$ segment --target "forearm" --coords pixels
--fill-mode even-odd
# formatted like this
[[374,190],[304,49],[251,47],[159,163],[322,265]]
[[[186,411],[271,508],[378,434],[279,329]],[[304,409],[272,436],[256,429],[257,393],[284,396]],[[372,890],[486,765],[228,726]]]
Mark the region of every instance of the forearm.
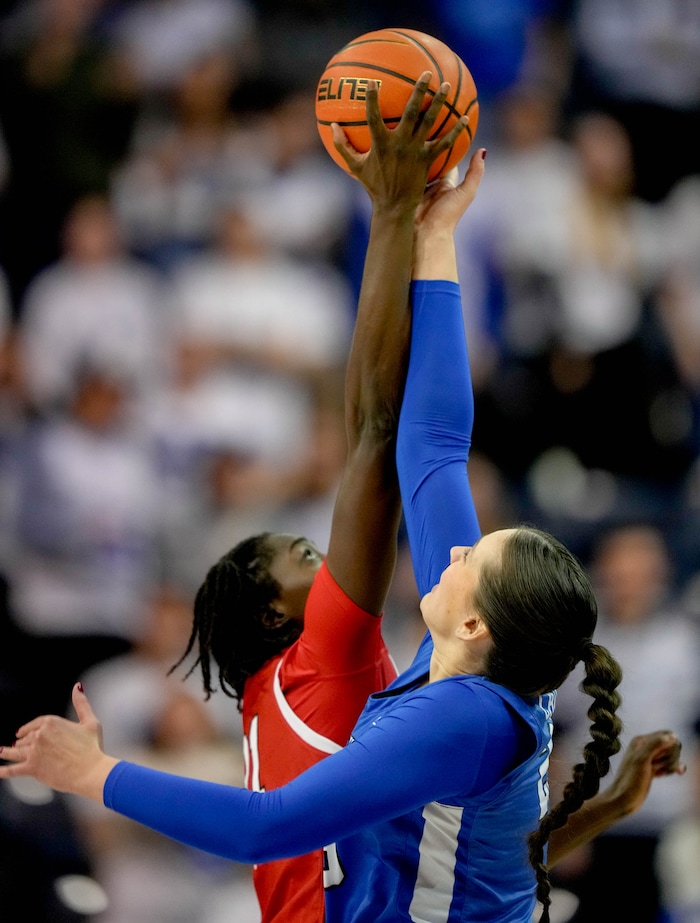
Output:
[[666,730],[659,730],[633,737],[626,749],[621,762],[610,785],[584,804],[580,810],[570,816],[565,826],[550,835],[548,864],[552,866],[571,851],[593,839],[621,819],[636,812],[645,801],[655,777],[686,773],[686,765],[680,760],[682,745],[676,733]]
[[375,201],[354,335],[346,374],[345,393],[345,419],[348,447],[347,460],[335,505],[327,558],[329,568],[336,581],[357,605],[377,616],[382,612],[395,565],[396,542],[401,510],[395,459],[396,435],[407,366],[410,329],[409,294],[415,207],[404,200],[392,207]]
[[449,550],[452,545],[475,543],[480,533],[467,475],[467,465],[473,418],[473,401],[459,287],[453,281],[417,281],[413,287],[413,322],[411,355],[398,432],[397,463],[407,529],[417,583],[421,595],[432,587],[449,561]]
[[608,789],[589,800],[577,811],[570,815],[565,826],[552,832],[548,842],[548,867],[552,867],[577,848],[587,843],[606,830],[628,813],[623,799],[617,797]]
[[374,205],[352,346],[347,369],[345,396],[347,429],[351,448],[360,437],[368,424],[381,432],[382,428],[394,433],[400,408],[405,377],[410,331],[409,293],[414,237],[414,206],[402,203],[395,207]]
[[438,232],[417,231],[415,245],[413,278],[417,280],[442,280],[458,282],[457,262],[454,238],[452,231],[445,229]]

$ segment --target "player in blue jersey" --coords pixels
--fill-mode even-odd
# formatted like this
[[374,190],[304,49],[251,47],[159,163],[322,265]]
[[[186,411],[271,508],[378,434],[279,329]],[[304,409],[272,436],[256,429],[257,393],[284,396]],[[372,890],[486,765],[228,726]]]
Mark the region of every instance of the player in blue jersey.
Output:
[[[408,529],[428,632],[411,667],[384,692],[372,696],[347,745],[280,789],[259,793],[172,776],[109,757],[100,748],[100,726],[80,688],[73,692],[79,724],[46,715],[20,728],[15,746],[0,753],[11,764],[0,768],[0,778],[31,774],[55,788],[92,798],[175,839],[235,860],[255,863],[303,853],[332,843],[327,872],[327,921],[475,921],[531,923],[536,887],[548,919],[548,885],[544,861],[548,835],[596,792],[610,755],[619,749],[616,687],[621,676],[613,658],[592,640],[597,611],[589,583],[578,562],[553,537],[529,528],[504,529],[480,538],[466,473],[472,418],[471,390],[452,237],[455,224],[477,191],[484,160],[476,154],[459,188],[442,181],[430,188],[417,214],[413,298],[413,342],[400,428],[398,458]],[[585,690],[591,693],[592,738],[560,805],[547,814],[547,771],[555,690],[580,660],[586,665]],[[375,86],[370,87],[368,107],[377,155],[392,149],[401,153],[385,176],[388,184],[411,169],[421,190],[428,167],[414,152],[425,143],[416,106],[409,106],[399,128],[389,134],[379,119]],[[339,140],[339,145],[357,171],[367,162]]]

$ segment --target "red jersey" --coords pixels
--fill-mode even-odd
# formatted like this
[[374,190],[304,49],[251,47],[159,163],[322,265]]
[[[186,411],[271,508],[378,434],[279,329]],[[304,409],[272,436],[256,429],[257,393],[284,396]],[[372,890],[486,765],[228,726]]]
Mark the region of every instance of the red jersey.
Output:
[[[280,787],[329,754],[344,746],[369,696],[384,688],[396,677],[396,669],[381,636],[381,619],[357,607],[333,580],[324,561],[313,582],[305,608],[303,632],[298,640],[280,655],[271,659],[245,683],[243,702],[243,726],[245,737],[246,787],[251,790],[269,790]],[[262,923],[321,923],[324,919],[323,850],[311,854],[254,866],[254,886],[262,911]]]

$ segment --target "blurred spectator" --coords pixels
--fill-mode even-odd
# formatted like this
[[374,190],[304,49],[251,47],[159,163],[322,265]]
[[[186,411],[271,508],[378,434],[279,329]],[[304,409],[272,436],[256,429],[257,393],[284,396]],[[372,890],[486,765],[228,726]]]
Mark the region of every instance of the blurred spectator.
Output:
[[[675,184],[663,203],[664,237],[669,263],[668,271],[663,281],[661,295],[659,300],[661,316],[674,350],[680,372],[694,396],[696,403],[700,407],[700,263],[697,258],[700,253],[700,173],[696,173]],[[697,437],[700,446],[700,432]]]
[[105,23],[104,30],[114,51],[128,63],[142,95],[146,100],[155,99],[170,92],[188,71],[199,62],[220,54],[230,57],[239,66],[249,66],[256,59],[257,19],[254,5],[246,0],[132,0],[127,3],[116,3],[116,9]]
[[460,278],[465,279],[462,295],[468,327],[472,373],[477,391],[493,371],[493,363],[502,349],[507,354],[528,353],[542,343],[552,308],[548,288],[551,241],[580,184],[580,168],[572,145],[563,139],[558,97],[541,84],[521,83],[502,93],[494,103],[496,137],[493,149],[489,149],[489,168],[475,202],[472,220],[458,225],[457,241]]
[[231,384],[231,406],[245,405],[249,394],[260,387],[267,395],[277,391],[283,404],[297,403],[302,429],[289,422],[287,451],[300,452],[304,438],[303,419],[308,421],[309,389],[344,367],[351,329],[351,305],[349,293],[342,277],[327,266],[293,260],[277,247],[255,221],[246,206],[223,208],[219,214],[219,232],[215,249],[182,265],[173,277],[172,296],[175,315],[175,337],[180,344],[185,344],[198,360],[203,378],[224,376]]
[[685,484],[684,503],[687,514],[672,535],[674,551],[682,577],[686,579],[697,574],[700,557],[700,261],[700,174],[695,174],[676,183],[662,204],[664,239],[668,252],[669,268],[661,283],[658,301],[660,319],[673,351],[679,373],[693,405],[694,419],[693,441],[696,448],[696,459]]
[[631,140],[635,173],[635,194],[654,203],[662,200],[674,184],[683,177],[697,172],[700,159],[700,4],[678,0],[577,0],[571,4],[570,33],[573,62],[570,107],[576,112],[593,108],[609,112],[624,126]]
[[[590,565],[601,610],[595,640],[613,650],[623,669],[622,702],[619,711],[627,740],[651,727],[674,729],[691,755],[693,748],[693,725],[700,708],[700,634],[697,624],[688,618],[673,594],[672,564],[662,533],[651,523],[630,523],[613,528],[601,535]],[[575,923],[611,923],[629,919],[639,923],[658,923],[661,905],[654,861],[658,842],[670,825],[688,814],[692,805],[692,775],[656,780],[640,811],[621,821],[590,845],[590,858],[581,876],[567,884],[581,899]],[[584,731],[572,718],[580,707],[580,670],[576,670],[561,688],[556,713],[558,725],[553,762],[569,766],[579,760]],[[619,760],[619,755],[611,760],[611,775]]]
[[194,60],[177,77],[157,105],[145,105],[141,111],[127,155],[112,175],[111,196],[131,250],[161,269],[168,270],[185,256],[203,249],[211,243],[216,212],[222,202],[239,193],[260,155],[239,141],[239,128],[232,109],[231,96],[242,75],[236,58],[220,48]]
[[[633,173],[628,139],[621,125],[604,114],[590,113],[578,119],[571,134],[579,172],[573,183],[564,164],[558,188],[531,223],[515,210],[528,234],[507,227],[496,242],[495,259],[503,280],[504,306],[500,325],[502,360],[485,387],[477,392],[480,447],[500,464],[508,476],[526,487],[536,515],[548,518],[547,525],[559,533],[568,526],[578,535],[566,535],[575,544],[609,516],[643,511],[666,518],[670,530],[682,516],[681,488],[695,457],[693,404],[656,311],[654,298],[667,265],[661,216],[655,207],[632,196]],[[509,433],[508,449],[503,442],[503,432]]]
[[8,570],[13,614],[21,630],[30,667],[43,677],[37,692],[47,697],[42,712],[62,706],[77,675],[91,664],[128,649],[141,624],[144,597],[154,578],[154,543],[159,521],[159,486],[152,444],[134,427],[129,412],[129,382],[103,369],[86,366],[77,377],[73,393],[63,413],[33,420],[18,443],[13,468],[17,500]]
[[125,249],[119,226],[109,200],[103,196],[88,196],[77,200],[69,213],[63,226],[61,257],[36,276],[27,289],[18,330],[28,399],[35,408],[45,411],[64,401],[73,388],[77,369],[87,362],[94,366],[104,365],[129,377],[140,398],[156,384],[163,367],[162,334],[165,320],[159,279],[152,270],[130,257]]
[[132,249],[164,270],[172,270],[188,255],[206,250],[213,242],[220,207],[244,199],[270,241],[294,256],[334,261],[347,225],[351,199],[356,183],[334,164],[323,149],[316,129],[313,91],[275,78],[250,80],[231,57],[219,52],[197,61],[179,79],[170,92],[167,105],[145,108],[135,130],[131,151],[113,177],[112,196]]
[[257,161],[257,172],[251,172],[245,188],[245,203],[250,215],[271,243],[290,255],[309,260],[335,262],[348,229],[355,193],[367,196],[361,186],[343,170],[338,169],[322,146],[315,119],[315,84],[311,87],[296,82],[284,83],[277,76],[268,80],[260,79],[242,87],[233,100],[242,129],[241,139]]
[[81,195],[107,191],[110,172],[126,149],[140,101],[130,74],[99,35],[98,21],[106,0],[37,0],[18,4],[0,23],[0,118],[9,164],[9,177],[1,200],[3,221],[0,227],[0,260],[8,274],[15,313],[19,308],[25,289],[35,274],[59,255],[59,232],[68,210]]

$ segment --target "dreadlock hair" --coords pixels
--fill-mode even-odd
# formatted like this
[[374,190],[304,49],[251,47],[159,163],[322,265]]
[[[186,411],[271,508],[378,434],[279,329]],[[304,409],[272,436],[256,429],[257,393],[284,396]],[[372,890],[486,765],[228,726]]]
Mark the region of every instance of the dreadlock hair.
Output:
[[270,568],[276,553],[270,541],[272,533],[264,532],[244,540],[220,558],[209,570],[195,597],[193,627],[185,652],[169,671],[170,674],[183,663],[198,642],[198,657],[187,673],[185,679],[200,666],[207,701],[216,689],[212,682],[212,661],[218,666],[218,684],[225,694],[237,700],[238,711],[242,710],[242,698],[246,679],[256,673],[265,662],[298,639],[302,627],[300,623],[290,620],[278,627],[265,625],[264,617],[281,591],[279,583],[270,576]]
[[528,841],[530,863],[535,871],[537,885],[536,896],[543,908],[539,923],[549,923],[550,882],[544,859],[546,845],[552,831],[564,825],[569,815],[598,792],[601,778],[609,772],[610,757],[620,750],[621,721],[616,713],[621,700],[617,688],[622,678],[621,667],[606,648],[593,643],[592,638],[597,621],[597,604],[590,581],[581,563],[565,546],[548,533],[529,527],[519,527],[504,543],[501,564],[486,565],[482,570],[473,603],[487,625],[493,642],[486,658],[485,673],[488,678],[526,697],[552,691],[561,685],[580,660],[585,664],[586,674],[580,689],[594,699],[589,711],[591,741],[583,749],[583,762],[573,768],[573,777],[564,790],[561,801],[543,817]]

